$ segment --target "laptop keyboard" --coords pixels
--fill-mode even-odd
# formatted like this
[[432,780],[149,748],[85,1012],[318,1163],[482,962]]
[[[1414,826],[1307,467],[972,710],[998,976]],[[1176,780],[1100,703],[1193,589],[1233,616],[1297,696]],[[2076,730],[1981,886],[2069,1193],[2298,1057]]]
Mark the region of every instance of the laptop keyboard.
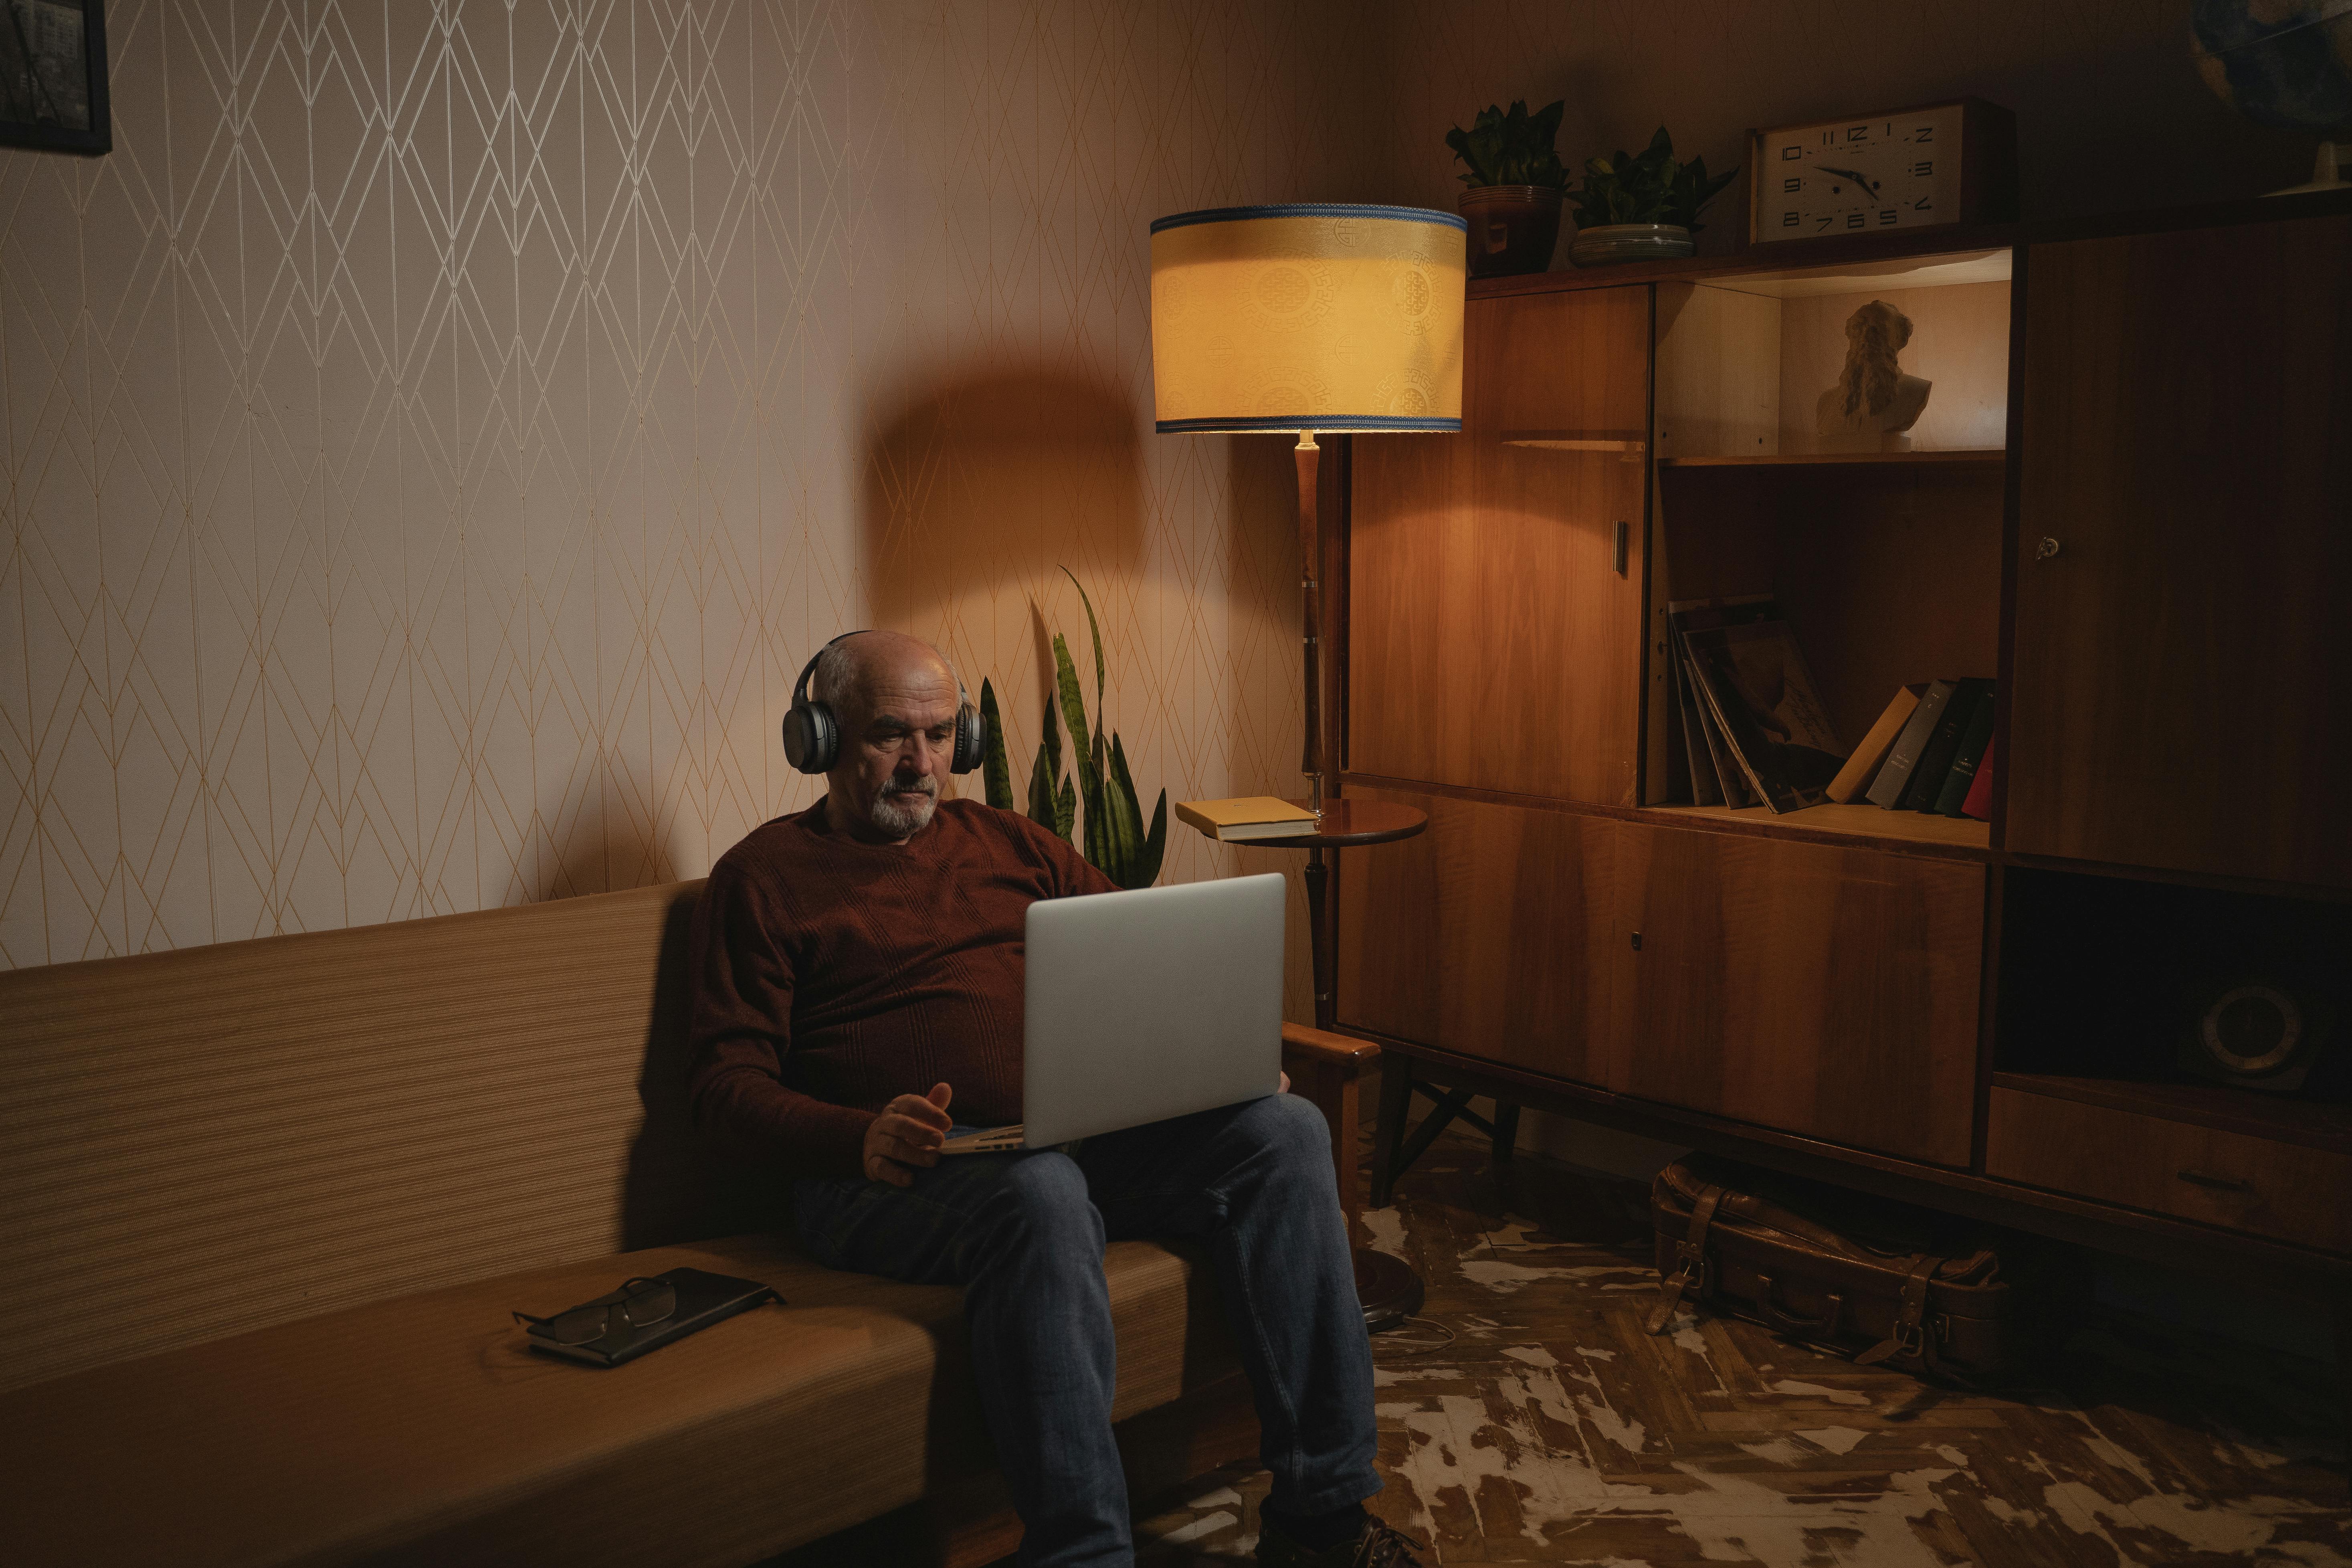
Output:
[[1024,1131],[1022,1123],[1012,1126],[967,1134],[947,1140],[940,1148],[943,1154],[958,1154],[1019,1150],[1024,1146]]

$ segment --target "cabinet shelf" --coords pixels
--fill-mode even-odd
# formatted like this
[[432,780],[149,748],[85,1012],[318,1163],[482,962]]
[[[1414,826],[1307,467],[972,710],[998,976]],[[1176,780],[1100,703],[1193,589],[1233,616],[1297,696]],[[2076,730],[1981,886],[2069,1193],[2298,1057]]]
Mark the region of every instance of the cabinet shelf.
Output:
[[1662,468],[1733,467],[1896,467],[1951,465],[1999,465],[2006,459],[2006,448],[2000,447],[1926,451],[1745,454],[1665,457],[1657,459]]
[[1774,814],[1761,806],[1732,808],[1721,805],[1664,805],[1643,808],[1640,816],[1680,825],[1723,826],[1774,837],[1804,838],[1823,836],[1853,840],[1864,846],[1899,850],[1926,848],[1982,859],[1990,859],[1990,824],[1971,818],[1955,818],[1927,813],[1891,810],[1869,804],[1825,804],[1791,813]]

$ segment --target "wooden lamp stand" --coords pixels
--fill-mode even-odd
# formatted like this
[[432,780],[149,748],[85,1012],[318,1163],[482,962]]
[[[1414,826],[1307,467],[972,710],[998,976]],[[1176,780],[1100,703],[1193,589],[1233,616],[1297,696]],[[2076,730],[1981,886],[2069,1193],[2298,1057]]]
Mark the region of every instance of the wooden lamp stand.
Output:
[[[1318,817],[1315,832],[1260,842],[1261,847],[1304,848],[1308,856],[1304,874],[1309,905],[1315,1029],[1362,1059],[1377,1048],[1329,1034],[1336,1025],[1335,931],[1328,889],[1330,863],[1340,848],[1408,838],[1426,828],[1426,816],[1415,808],[1384,803],[1349,801],[1327,784],[1324,715],[1337,705],[1322,701],[1321,615],[1318,570],[1321,556],[1318,503],[1320,450],[1312,431],[1301,431],[1296,452],[1303,593],[1304,748],[1302,765],[1310,791],[1303,805]],[[1354,1267],[1368,1331],[1380,1332],[1398,1326],[1422,1308],[1424,1284],[1407,1264],[1391,1255],[1354,1245]],[[1332,1129],[1352,1246],[1359,1205],[1349,1200],[1358,1192],[1359,1130],[1348,1114],[1357,1103],[1350,1093],[1337,1104],[1323,1104],[1328,1118],[1339,1111]]]

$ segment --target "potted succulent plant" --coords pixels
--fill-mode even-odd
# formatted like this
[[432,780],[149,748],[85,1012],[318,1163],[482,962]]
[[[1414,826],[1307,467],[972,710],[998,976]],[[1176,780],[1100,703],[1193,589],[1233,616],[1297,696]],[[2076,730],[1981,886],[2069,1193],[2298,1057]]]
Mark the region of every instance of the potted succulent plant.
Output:
[[1738,174],[1738,167],[1709,178],[1702,157],[1678,164],[1668,131],[1662,125],[1643,154],[1635,156],[1620,150],[1612,156],[1588,159],[1583,184],[1575,195],[1577,236],[1570,247],[1570,262],[1580,267],[1617,261],[1686,257],[1694,253],[1698,212]]
[[1545,271],[1557,244],[1567,174],[1555,150],[1555,139],[1565,108],[1559,100],[1530,115],[1524,101],[1516,100],[1507,111],[1492,105],[1478,114],[1470,131],[1454,126],[1444,139],[1469,172],[1459,176],[1467,188],[1457,200],[1468,227],[1468,269],[1472,278]]

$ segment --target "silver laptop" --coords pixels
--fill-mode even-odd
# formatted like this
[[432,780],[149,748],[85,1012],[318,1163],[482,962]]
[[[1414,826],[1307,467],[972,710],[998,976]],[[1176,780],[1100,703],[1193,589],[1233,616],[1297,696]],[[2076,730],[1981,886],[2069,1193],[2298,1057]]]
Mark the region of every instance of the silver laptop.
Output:
[[1025,911],[1024,1122],[950,1139],[942,1151],[951,1154],[1041,1148],[1272,1094],[1279,1086],[1286,888],[1281,875],[1267,875],[1038,901]]

